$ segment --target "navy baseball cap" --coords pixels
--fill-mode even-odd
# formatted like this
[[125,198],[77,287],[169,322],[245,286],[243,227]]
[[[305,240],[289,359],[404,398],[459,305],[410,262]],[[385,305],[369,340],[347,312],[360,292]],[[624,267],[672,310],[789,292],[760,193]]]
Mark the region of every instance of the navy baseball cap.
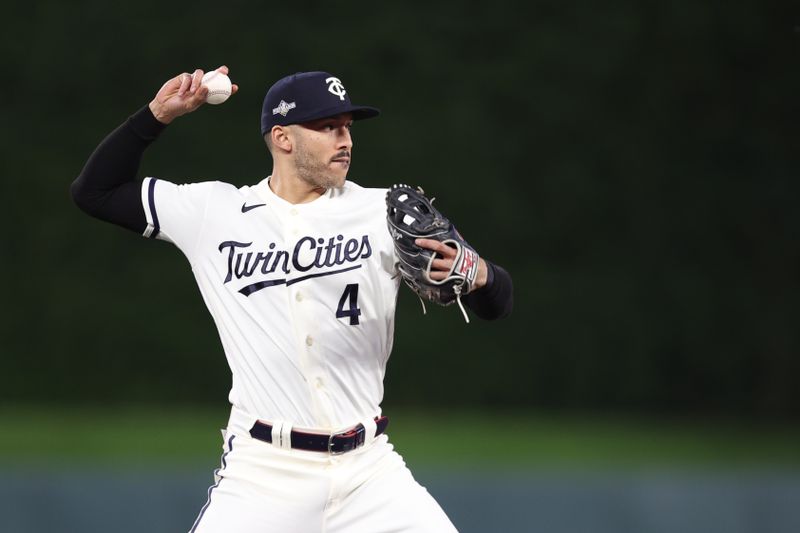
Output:
[[261,130],[262,136],[271,130],[273,126],[297,124],[348,112],[353,114],[353,120],[365,119],[377,116],[381,112],[374,107],[353,105],[340,79],[327,72],[301,72],[279,79],[267,92],[263,104],[261,118]]

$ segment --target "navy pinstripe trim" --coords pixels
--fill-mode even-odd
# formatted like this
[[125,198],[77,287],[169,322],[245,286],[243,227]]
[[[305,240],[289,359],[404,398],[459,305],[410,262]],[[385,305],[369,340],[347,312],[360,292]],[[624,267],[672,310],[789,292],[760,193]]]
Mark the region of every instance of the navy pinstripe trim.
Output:
[[148,189],[148,202],[153,224],[153,231],[149,237],[150,238],[156,238],[160,230],[160,227],[154,201],[154,192],[155,184],[157,180],[155,178],[151,178]]
[[[208,496],[207,501],[201,510],[189,533],[194,533],[211,502],[211,495],[213,490],[218,487],[223,478],[220,478],[217,482],[208,489]],[[214,472],[215,477],[222,469],[223,471],[226,467],[226,457],[232,450],[232,442],[236,435],[232,435],[228,441],[228,451],[224,452],[221,457],[221,468],[216,469]]]

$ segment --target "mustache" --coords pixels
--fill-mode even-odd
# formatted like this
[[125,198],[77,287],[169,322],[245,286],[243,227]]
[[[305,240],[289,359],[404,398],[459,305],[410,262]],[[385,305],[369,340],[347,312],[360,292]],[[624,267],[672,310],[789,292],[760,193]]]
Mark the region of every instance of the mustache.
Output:
[[332,161],[344,158],[351,159],[351,153],[347,151],[342,151],[338,153],[330,160]]

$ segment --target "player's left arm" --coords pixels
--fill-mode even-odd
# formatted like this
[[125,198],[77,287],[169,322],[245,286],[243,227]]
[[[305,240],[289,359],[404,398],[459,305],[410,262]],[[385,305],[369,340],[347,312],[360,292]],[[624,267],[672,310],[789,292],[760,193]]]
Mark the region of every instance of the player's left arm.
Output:
[[[500,266],[480,258],[476,277],[470,292],[461,299],[480,319],[491,320],[507,317],[511,312],[513,307],[513,284],[510,274]],[[417,239],[415,244],[436,252],[440,257],[433,260],[430,277],[438,282],[444,279],[450,274],[457,253],[455,249],[439,241],[430,239]]]

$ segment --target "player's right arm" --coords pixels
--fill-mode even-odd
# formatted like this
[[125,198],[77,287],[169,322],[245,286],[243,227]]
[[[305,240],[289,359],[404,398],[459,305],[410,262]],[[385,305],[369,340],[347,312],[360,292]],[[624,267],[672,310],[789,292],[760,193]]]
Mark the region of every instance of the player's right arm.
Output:
[[141,199],[141,185],[137,179],[137,174],[143,153],[165,128],[165,124],[156,120],[149,107],[145,106],[129,118],[102,141],[92,154],[79,175],[71,185],[71,193],[74,201],[78,207],[91,216],[116,224],[141,234],[147,228],[147,221]]
[[[71,186],[72,197],[77,205],[85,212],[95,217],[127,228],[142,234],[149,225],[141,199],[141,184],[136,177],[144,150],[157,138],[166,126],[179,116],[194,111],[205,102],[207,88],[200,84],[204,72],[198,69],[193,74],[183,73],[167,81],[149,104],[141,109],[106,137],[95,150],[79,175]],[[216,70],[228,74],[228,68],[223,66]],[[234,85],[231,90],[235,93],[238,88]]]

